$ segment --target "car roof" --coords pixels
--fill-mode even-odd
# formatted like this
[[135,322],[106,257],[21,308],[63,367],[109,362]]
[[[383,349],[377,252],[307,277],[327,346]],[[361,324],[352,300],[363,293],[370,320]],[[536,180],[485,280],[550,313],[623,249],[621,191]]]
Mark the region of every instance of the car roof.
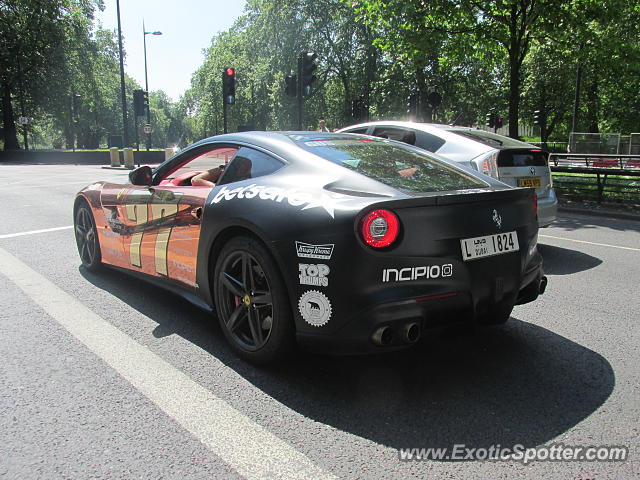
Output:
[[[472,127],[457,126],[444,124],[389,120],[390,121],[380,121],[366,122],[345,127],[347,129],[362,128],[372,126],[393,126],[405,128],[409,128],[433,134],[441,138],[447,142],[451,142],[460,146],[464,145],[467,149],[480,150],[485,151],[491,149],[518,148],[539,148],[530,144],[508,137]],[[489,144],[466,135],[461,135],[455,132],[462,132],[477,133],[477,135],[489,138],[494,138],[499,141]],[[501,141],[505,146],[498,145]]]
[[209,143],[215,142],[246,143],[264,147],[283,148],[289,148],[296,145],[296,141],[304,140],[316,140],[336,138],[350,138],[352,134],[310,131],[250,131],[246,132],[238,132],[218,135],[205,138],[189,146],[189,148]]
[[[290,163],[322,170],[338,168],[342,168],[327,159],[320,157],[305,149],[298,144],[306,141],[340,139],[352,139],[356,137],[366,138],[370,141],[374,139],[382,143],[388,143],[405,148],[423,150],[399,141],[388,139],[384,139],[356,134],[335,132],[301,131],[250,131],[225,134],[205,138],[191,145],[180,153],[211,143],[238,143],[265,149],[270,151]],[[451,159],[434,152],[429,152],[430,156],[436,160],[446,163],[450,163]],[[318,159],[323,159],[323,165],[318,164]],[[478,142],[469,142],[475,145],[482,145]],[[466,141],[464,137],[459,137],[461,141]]]

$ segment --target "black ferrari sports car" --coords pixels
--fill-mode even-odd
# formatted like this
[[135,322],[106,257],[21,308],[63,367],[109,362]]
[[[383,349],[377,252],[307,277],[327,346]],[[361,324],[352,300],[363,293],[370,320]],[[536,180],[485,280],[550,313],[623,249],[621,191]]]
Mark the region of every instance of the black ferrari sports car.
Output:
[[78,193],[74,206],[76,241],[83,266],[92,270],[105,264],[142,275],[174,291],[207,310],[215,311],[227,340],[242,357],[259,364],[282,356],[294,343],[327,353],[384,352],[414,345],[426,329],[451,322],[472,321],[486,324],[506,322],[514,305],[534,301],[547,285],[537,244],[536,196],[532,188],[511,188],[495,179],[416,148],[396,141],[356,135],[309,132],[248,132],[209,137],[180,152],[154,169],[144,165],[130,173],[130,184],[94,183]]

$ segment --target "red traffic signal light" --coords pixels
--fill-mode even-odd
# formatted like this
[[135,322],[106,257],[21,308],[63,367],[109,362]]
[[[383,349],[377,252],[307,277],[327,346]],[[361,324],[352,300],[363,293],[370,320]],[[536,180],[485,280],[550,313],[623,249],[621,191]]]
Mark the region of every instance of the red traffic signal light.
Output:
[[222,80],[223,84],[223,96],[225,104],[233,104],[235,101],[235,79],[236,69],[228,67],[223,70],[223,76]]

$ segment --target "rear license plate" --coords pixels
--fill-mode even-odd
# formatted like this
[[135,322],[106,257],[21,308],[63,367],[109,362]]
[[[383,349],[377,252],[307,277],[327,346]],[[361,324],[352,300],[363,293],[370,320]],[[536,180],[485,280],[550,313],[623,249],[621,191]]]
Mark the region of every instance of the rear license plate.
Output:
[[541,186],[541,181],[540,177],[524,177],[518,179],[518,186],[521,187],[525,187],[540,188]]
[[491,235],[460,240],[463,260],[468,261],[484,257],[519,251],[519,246],[516,231],[508,232]]

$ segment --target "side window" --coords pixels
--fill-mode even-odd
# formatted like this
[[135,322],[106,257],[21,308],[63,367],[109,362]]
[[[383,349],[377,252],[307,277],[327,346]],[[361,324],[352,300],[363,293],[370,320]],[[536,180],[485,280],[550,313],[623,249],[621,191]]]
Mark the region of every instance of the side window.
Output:
[[421,131],[416,131],[416,138],[415,145],[423,149],[433,152],[435,152],[446,143],[443,139],[434,135]]
[[359,128],[351,130],[342,133],[362,134],[366,134],[368,127],[362,127],[364,128]]
[[388,139],[400,141],[407,144],[414,145],[416,141],[416,135],[413,130],[396,127],[376,127],[374,130],[373,135],[382,138],[388,138]]
[[238,151],[238,147],[222,146],[213,146],[209,145],[201,147],[194,151],[186,152],[184,157],[179,157],[173,165],[165,173],[161,174],[159,185],[180,186],[191,186],[191,178],[203,172],[211,170],[228,163]]
[[226,184],[267,175],[276,171],[285,165],[284,163],[267,154],[260,151],[245,147],[242,147],[225,170],[221,178],[217,183],[219,185]]

